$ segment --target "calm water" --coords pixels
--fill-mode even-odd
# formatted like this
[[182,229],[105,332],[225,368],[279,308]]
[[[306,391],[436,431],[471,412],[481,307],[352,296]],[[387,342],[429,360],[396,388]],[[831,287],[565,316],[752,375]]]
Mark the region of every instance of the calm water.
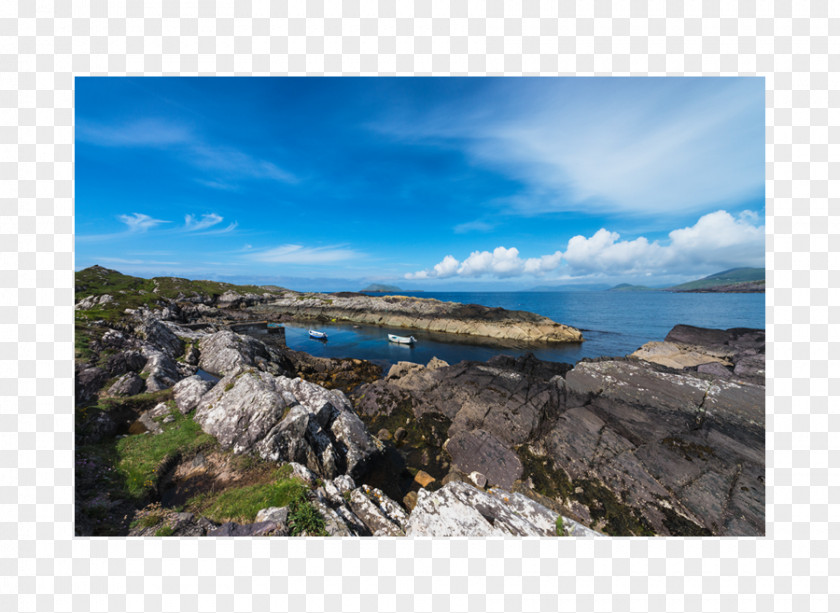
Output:
[[[317,324],[317,329],[328,333],[329,339],[325,342],[308,339],[308,324],[286,324],[286,338],[288,347],[322,357],[354,357],[376,362],[386,367],[400,360],[425,363],[434,356],[452,363],[467,360],[484,361],[497,354],[520,355],[530,352],[545,360],[574,363],[582,357],[622,356],[632,352],[648,341],[661,341],[675,325],[682,324],[721,329],[738,327],[765,328],[765,294],[703,294],[656,292],[595,292],[504,292],[482,293],[426,292],[409,295],[538,313],[581,330],[586,341],[580,344],[546,345],[510,344],[484,344],[471,338],[412,330],[341,324]],[[387,333],[416,336],[417,344],[413,348],[387,342]]]

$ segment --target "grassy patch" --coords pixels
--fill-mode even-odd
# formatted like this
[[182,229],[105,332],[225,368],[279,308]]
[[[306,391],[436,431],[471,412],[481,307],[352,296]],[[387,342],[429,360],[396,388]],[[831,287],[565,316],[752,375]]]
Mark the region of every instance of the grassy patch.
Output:
[[173,411],[174,422],[164,425],[164,432],[158,435],[145,435],[131,436],[117,440],[115,448],[118,459],[117,468],[125,479],[126,490],[129,495],[136,498],[143,497],[156,482],[157,476],[156,469],[166,457],[178,452],[184,454],[196,451],[200,448],[214,443],[216,439],[202,431],[199,425],[190,418]]
[[556,521],[556,536],[566,536],[565,525],[564,527],[563,517],[559,514]]
[[167,536],[171,536],[174,532],[173,528],[169,526],[165,526],[155,531],[155,536],[163,537]]
[[328,536],[325,527],[325,523],[320,514],[313,505],[304,499],[298,499],[290,506],[289,520],[290,534],[293,536],[299,536],[305,533],[310,536]]
[[231,521],[239,523],[252,523],[258,511],[268,507],[292,507],[306,502],[305,495],[309,488],[300,480],[288,477],[290,470],[283,467],[275,471],[272,482],[227,489],[217,494],[209,493],[201,494],[189,500],[185,506],[190,511],[203,515],[216,522],[221,523]]

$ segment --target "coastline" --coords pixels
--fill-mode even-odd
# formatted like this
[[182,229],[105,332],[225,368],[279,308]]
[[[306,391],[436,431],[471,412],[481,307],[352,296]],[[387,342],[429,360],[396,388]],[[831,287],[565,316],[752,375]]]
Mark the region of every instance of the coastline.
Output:
[[[341,535],[651,535],[757,535],[763,533],[764,330],[713,330],[676,326],[664,340],[640,345],[634,355],[576,360],[575,364],[541,360],[529,354],[450,363],[437,357],[422,361],[398,361],[386,369],[359,358],[319,357],[289,349],[280,334],[249,335],[244,321],[271,305],[276,296],[229,290],[204,299],[179,282],[174,298],[157,291],[153,302],[120,311],[119,299],[146,300],[143,293],[81,295],[77,309],[76,410],[78,534],[151,535],[168,532],[181,535],[300,534],[289,514],[306,508],[315,522],[303,533]],[[229,497],[247,499],[246,488],[271,490],[278,483],[296,491],[298,499],[277,498],[277,512],[262,506],[237,513],[222,504]],[[201,378],[199,370],[217,375],[218,381]],[[148,484],[131,480],[143,473]]]

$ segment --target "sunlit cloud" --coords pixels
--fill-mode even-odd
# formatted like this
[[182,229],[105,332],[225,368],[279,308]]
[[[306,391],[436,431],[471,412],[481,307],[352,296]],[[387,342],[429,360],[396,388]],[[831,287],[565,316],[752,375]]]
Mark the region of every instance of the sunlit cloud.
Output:
[[569,277],[633,275],[673,275],[718,268],[746,266],[762,267],[764,259],[764,226],[757,226],[759,217],[752,211],[743,212],[736,218],[726,211],[720,210],[703,216],[692,226],[673,230],[668,235],[669,241],[665,244],[642,237],[624,241],[619,234],[602,228],[589,237],[578,235],[568,240],[565,250],[537,257],[522,259],[517,248],[498,247],[492,251],[473,251],[463,262],[450,255],[430,269],[406,274],[404,278],[416,280],[458,277],[484,277],[505,278],[525,276],[539,276],[556,271]]

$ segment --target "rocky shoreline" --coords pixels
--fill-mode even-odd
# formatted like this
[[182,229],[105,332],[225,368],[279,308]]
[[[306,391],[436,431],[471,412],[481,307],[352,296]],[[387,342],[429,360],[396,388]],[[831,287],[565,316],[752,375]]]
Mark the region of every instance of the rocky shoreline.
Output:
[[81,296],[77,305],[76,414],[76,533],[80,535],[470,535],[764,535],[764,332],[756,329],[708,330],[677,325],[663,342],[647,344],[629,357],[583,360],[574,365],[500,355],[486,362],[398,363],[387,372],[364,360],[318,358],[286,348],[278,336],[253,337],[225,329],[225,322],[241,320],[248,307],[274,308],[276,293],[258,301],[244,293],[215,296],[212,307],[186,293],[112,313],[103,312],[103,295],[120,293]]
[[549,343],[583,342],[583,336],[579,330],[529,312],[486,307],[481,305],[444,302],[434,299],[403,296],[371,296],[353,293],[331,294],[298,294],[277,298],[253,308],[254,312],[270,318],[285,316],[295,319],[325,322],[333,321],[421,330],[451,334],[478,336],[494,339]]

